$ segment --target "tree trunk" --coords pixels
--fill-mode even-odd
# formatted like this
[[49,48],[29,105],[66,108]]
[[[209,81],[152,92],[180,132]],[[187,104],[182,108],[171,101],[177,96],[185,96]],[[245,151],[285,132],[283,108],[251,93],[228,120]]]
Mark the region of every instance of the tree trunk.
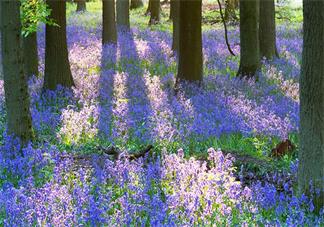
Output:
[[259,68],[260,63],[259,44],[259,31],[258,26],[259,8],[259,4],[258,0],[241,0],[240,3],[240,47],[241,45],[240,52],[241,56],[240,57],[240,65],[238,73],[241,77],[245,77],[249,78],[254,77]]
[[2,32],[2,37],[1,35],[4,80],[5,100],[7,113],[8,129],[9,135],[13,134],[19,138],[24,145],[33,138],[32,125],[30,109],[30,105],[27,82],[27,78],[24,73],[22,41],[21,31],[20,10],[20,1],[1,1],[0,4],[1,16],[0,20]]
[[226,0],[225,5],[225,17],[224,15],[225,21],[236,20],[238,19],[236,15],[235,10],[238,8],[239,4],[239,0]]
[[3,73],[2,58],[2,50],[1,45],[2,47],[1,41],[2,37],[1,39],[1,19],[2,21],[1,12],[1,1],[0,4],[0,79],[3,79]]
[[173,32],[172,49],[173,51],[178,53],[179,47],[179,29],[180,5],[180,0],[171,0],[173,10]]
[[173,20],[174,10],[174,0],[170,0],[170,9],[169,20]]
[[77,6],[76,12],[85,12],[86,10],[86,0],[76,0]]
[[50,9],[52,10],[50,18],[54,20],[59,26],[52,26],[46,25],[46,37],[45,60],[45,68],[44,85],[44,89],[49,89],[54,90],[59,84],[66,87],[70,87],[74,85],[69,63],[68,54],[66,35],[66,5],[65,0],[48,0],[47,3]]
[[117,12],[117,25],[123,27],[123,28],[128,30],[130,29],[129,12],[129,0],[117,0],[116,4]]
[[201,10],[202,2],[201,0],[189,1],[184,0],[180,0],[179,35],[179,59],[177,81],[185,80],[190,81],[202,81],[202,77],[203,73],[202,66],[203,61],[202,54],[202,37],[201,22],[202,14]]
[[23,43],[24,61],[24,67],[25,73],[28,77],[33,76],[33,75],[38,76],[38,58],[37,39],[37,32],[34,32],[23,38]]
[[149,25],[158,24],[160,21],[160,0],[151,0],[150,15]]
[[115,0],[103,0],[103,25],[102,42],[103,44],[110,43],[117,43],[117,33],[115,15]]
[[131,0],[130,9],[135,9],[143,7],[143,1],[141,0]]
[[[3,79],[3,70],[2,59],[2,55],[1,40],[1,30],[0,32],[0,79]],[[1,19],[1,15],[0,13],[0,17]],[[1,12],[1,7],[0,10]],[[1,20],[0,22],[1,24]]]
[[146,12],[145,11],[145,16],[149,15],[151,11],[150,9],[151,7],[151,1],[153,0],[149,0],[148,2],[148,6]]
[[[304,0],[303,5],[304,22],[303,29],[303,34],[304,38],[303,47],[300,86],[300,138],[299,161],[298,180],[300,193],[303,193],[309,196],[313,194],[314,198],[315,211],[319,212],[320,208],[324,207],[324,110],[324,22],[324,2],[320,0],[310,1]],[[320,193],[316,195],[311,189],[310,184],[313,188],[320,189]]]
[[261,58],[266,57],[264,58],[271,59],[274,57],[280,57],[277,55],[276,42],[276,35],[275,14],[275,7],[274,0],[260,0],[260,19],[259,24],[260,22],[259,29],[260,50],[260,54]]

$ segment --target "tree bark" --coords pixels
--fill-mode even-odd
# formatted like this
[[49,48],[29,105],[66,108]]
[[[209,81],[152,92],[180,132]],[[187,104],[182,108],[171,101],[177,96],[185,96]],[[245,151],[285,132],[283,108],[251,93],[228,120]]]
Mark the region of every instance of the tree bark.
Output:
[[179,47],[179,26],[180,8],[180,0],[171,0],[173,12],[173,32],[172,49],[173,51],[178,53]]
[[170,9],[169,20],[173,20],[174,10],[174,0],[170,0]]
[[260,22],[259,29],[260,50],[260,54],[261,58],[266,57],[264,58],[271,59],[274,57],[279,57],[277,53],[276,44],[276,35],[275,14],[275,5],[274,0],[260,0],[260,19],[259,24]]
[[203,61],[202,54],[202,37],[201,22],[202,14],[201,10],[202,2],[201,0],[190,1],[184,0],[180,0],[179,35],[179,59],[177,81],[185,80],[190,81],[202,81],[203,71],[202,65]]
[[76,0],[77,6],[76,12],[85,12],[86,10],[86,0]]
[[149,15],[151,11],[150,9],[151,7],[151,1],[153,0],[149,0],[148,2],[148,6],[146,12],[145,11],[145,16]]
[[117,43],[117,33],[115,15],[115,0],[103,0],[103,25],[102,42],[103,44],[110,43]]
[[68,57],[68,53],[66,35],[66,5],[65,0],[48,0],[47,3],[51,11],[52,9],[50,18],[54,20],[59,26],[54,26],[46,25],[46,37],[45,60],[45,68],[44,85],[44,89],[49,89],[54,90],[59,84],[66,87],[70,87],[74,86],[74,82],[72,76]]
[[[3,70],[2,59],[2,55],[1,40],[1,30],[0,32],[0,79],[3,79]],[[1,15],[0,13],[0,17],[1,19]],[[1,8],[0,10],[1,12]]]
[[259,69],[260,62],[259,41],[258,16],[259,18],[259,0],[241,0],[240,3],[240,47],[241,45],[240,52],[241,56],[240,57],[240,65],[238,73],[239,76],[249,78],[254,77],[256,73]]
[[151,0],[150,15],[149,25],[158,24],[160,21],[160,0]]
[[143,7],[143,1],[141,0],[131,0],[130,7],[131,11],[133,9],[135,9]]
[[124,28],[125,29],[129,30],[130,28],[129,11],[129,0],[117,0],[116,4],[117,12],[117,25]]
[[1,13],[2,9],[1,11],[1,1],[0,3],[0,79],[3,79],[3,73],[2,58],[2,49],[1,45],[2,46],[1,41],[2,37],[1,39],[1,32],[2,34],[1,29],[1,19],[2,21]]
[[[309,196],[313,195],[314,199],[315,211],[319,212],[320,208],[324,207],[324,110],[324,22],[324,2],[320,0],[316,0],[312,1],[304,0],[303,5],[304,22],[303,29],[303,36],[304,36],[301,71],[300,86],[300,138],[299,161],[298,180],[300,193],[303,193]],[[310,185],[314,188],[321,190],[319,194],[312,192]]]
[[20,10],[20,1],[6,1],[1,1],[0,4],[1,16],[0,20],[2,33],[1,40],[2,38],[2,50],[3,66],[4,80],[5,100],[7,113],[8,129],[8,134],[12,134],[18,137],[24,145],[33,138],[29,96],[28,91],[27,78],[24,72],[22,41],[21,31]]
[[35,32],[28,35],[28,36],[23,38],[23,43],[24,61],[24,67],[25,73],[28,77],[33,76],[33,75],[38,76],[38,58],[37,39],[37,32]]

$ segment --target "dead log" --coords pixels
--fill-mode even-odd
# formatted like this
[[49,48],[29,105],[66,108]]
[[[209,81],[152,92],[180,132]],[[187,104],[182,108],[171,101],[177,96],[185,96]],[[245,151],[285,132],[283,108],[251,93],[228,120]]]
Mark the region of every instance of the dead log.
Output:
[[[97,146],[95,151],[99,151],[102,155],[103,154],[108,157],[112,155],[111,159],[114,161],[122,159],[129,159],[130,161],[145,157],[145,155],[149,153],[153,148],[153,145],[149,145],[143,149],[139,151],[134,152],[124,151],[120,150],[118,147],[112,146],[107,147]],[[93,158],[93,154],[64,154],[66,155],[61,155],[59,156],[61,159],[68,158],[76,160],[90,160]]]

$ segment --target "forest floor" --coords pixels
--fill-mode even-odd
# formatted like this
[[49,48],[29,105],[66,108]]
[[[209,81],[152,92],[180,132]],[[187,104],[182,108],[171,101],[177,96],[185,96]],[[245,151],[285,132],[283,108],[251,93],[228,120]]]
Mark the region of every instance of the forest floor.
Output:
[[[42,77],[29,80],[33,123],[37,141],[23,151],[25,156],[19,156],[18,146],[4,134],[2,140],[0,177],[0,224],[17,225],[50,223],[56,225],[84,224],[89,226],[104,225],[143,225],[162,226],[207,225],[215,222],[221,225],[251,225],[292,226],[301,225],[320,226],[324,217],[313,215],[313,206],[308,198],[295,196],[297,167],[299,107],[299,79],[302,44],[302,26],[297,16],[292,24],[281,20],[277,28],[277,42],[280,58],[264,63],[257,82],[253,80],[248,81],[235,78],[240,56],[231,56],[227,50],[221,24],[203,24],[204,83],[201,87],[188,83],[179,94],[175,95],[173,90],[176,73],[176,56],[171,52],[172,33],[167,11],[163,11],[162,23],[151,28],[147,26],[149,18],[144,16],[145,8],[131,12],[131,32],[119,31],[117,45],[101,46],[101,15],[99,2],[88,2],[88,13],[74,14],[74,6],[68,4],[68,22],[67,31],[70,63],[76,86],[71,90],[60,88],[41,95]],[[131,161],[125,157],[115,161],[101,152],[112,146],[121,150],[137,152],[148,145],[154,145],[151,157]],[[279,158],[271,157],[271,150],[283,139],[290,139],[296,150]],[[229,31],[229,38],[235,53],[239,55],[239,30],[233,25]],[[44,69],[44,27],[38,31],[40,62],[40,71]],[[4,110],[3,88],[1,91],[1,110],[0,129],[4,132],[6,118]],[[215,15],[207,8],[204,17]],[[300,15],[300,10],[295,10],[292,14]]]

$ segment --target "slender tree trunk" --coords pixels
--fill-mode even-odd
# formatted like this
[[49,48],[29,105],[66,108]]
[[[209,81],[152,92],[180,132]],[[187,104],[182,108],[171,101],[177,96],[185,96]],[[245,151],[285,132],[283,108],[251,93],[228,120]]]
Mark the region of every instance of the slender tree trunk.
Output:
[[23,44],[24,58],[25,64],[24,62],[24,67],[25,73],[28,77],[33,75],[38,76],[38,58],[37,39],[37,32],[35,32],[28,35],[28,36],[23,38]]
[[13,134],[19,138],[25,146],[28,141],[32,140],[33,135],[32,130],[32,124],[30,110],[30,105],[27,82],[27,78],[24,72],[24,67],[21,30],[20,13],[20,1],[8,1],[1,1],[0,4],[1,16],[0,20],[2,33],[2,54],[3,62],[4,84],[6,108],[7,112],[8,130],[8,134]]
[[151,1],[153,0],[149,0],[148,2],[148,6],[146,12],[145,11],[145,16],[149,15],[151,11],[150,9],[151,7]]
[[132,9],[130,10],[135,9],[143,7],[143,1],[141,0],[131,0],[130,9]]
[[160,0],[151,0],[150,14],[150,18],[149,25],[156,24],[158,24],[160,21]]
[[3,79],[3,73],[2,58],[2,49],[1,45],[2,47],[1,41],[2,37],[1,39],[1,32],[2,34],[1,29],[1,21],[2,19],[1,14],[2,16],[1,11],[2,11],[1,8],[1,1],[0,3],[0,79]]
[[190,81],[202,81],[203,70],[202,69],[203,58],[202,57],[202,34],[201,25],[202,11],[201,13],[202,2],[201,0],[189,1],[184,0],[180,0],[180,4],[179,39],[179,59],[177,81],[185,80]]
[[260,62],[259,43],[258,14],[259,16],[259,0],[241,0],[240,3],[240,46],[241,44],[240,53],[241,53],[240,60],[240,65],[238,73],[241,77],[245,77],[249,78],[254,77],[256,73],[259,69]]
[[85,12],[86,10],[86,0],[76,0],[77,6],[76,12]]
[[[300,86],[300,138],[299,161],[298,180],[300,193],[314,196],[315,211],[319,212],[320,208],[324,207],[324,22],[324,2],[320,0],[316,0],[312,1],[304,0],[303,5],[304,22],[303,29],[303,33],[304,37],[302,59]],[[310,184],[314,188],[319,189],[321,193],[317,194],[311,191]]]
[[103,25],[102,42],[103,44],[110,43],[117,43],[117,33],[115,15],[115,0],[103,0]]
[[122,26],[125,29],[129,30],[130,28],[129,11],[129,0],[117,0],[116,4],[117,12],[117,24],[118,26]]
[[170,9],[169,20],[173,20],[174,10],[174,0],[170,0]]
[[59,84],[66,87],[70,87],[74,85],[74,83],[71,72],[70,67],[68,56],[67,42],[66,37],[66,5],[65,0],[48,0],[47,3],[49,7],[52,11],[50,16],[59,26],[52,26],[46,25],[46,37],[45,60],[45,68],[44,85],[44,89],[49,89],[54,90]]
[[277,55],[276,42],[276,35],[275,14],[275,7],[274,0],[260,0],[260,19],[259,24],[260,22],[259,29],[260,50],[260,54],[261,58],[266,57],[264,58],[271,59],[274,57],[280,57]]
[[180,8],[180,0],[171,0],[173,11],[173,32],[172,49],[173,51],[178,53],[179,47],[179,26]]
[[[1,39],[1,30],[0,32],[0,79],[3,79],[3,71],[2,58],[2,54],[1,41],[2,37]],[[0,7],[0,11],[1,13],[1,9]],[[0,17],[1,19],[1,15],[0,13]],[[0,22],[1,24],[1,20]]]

